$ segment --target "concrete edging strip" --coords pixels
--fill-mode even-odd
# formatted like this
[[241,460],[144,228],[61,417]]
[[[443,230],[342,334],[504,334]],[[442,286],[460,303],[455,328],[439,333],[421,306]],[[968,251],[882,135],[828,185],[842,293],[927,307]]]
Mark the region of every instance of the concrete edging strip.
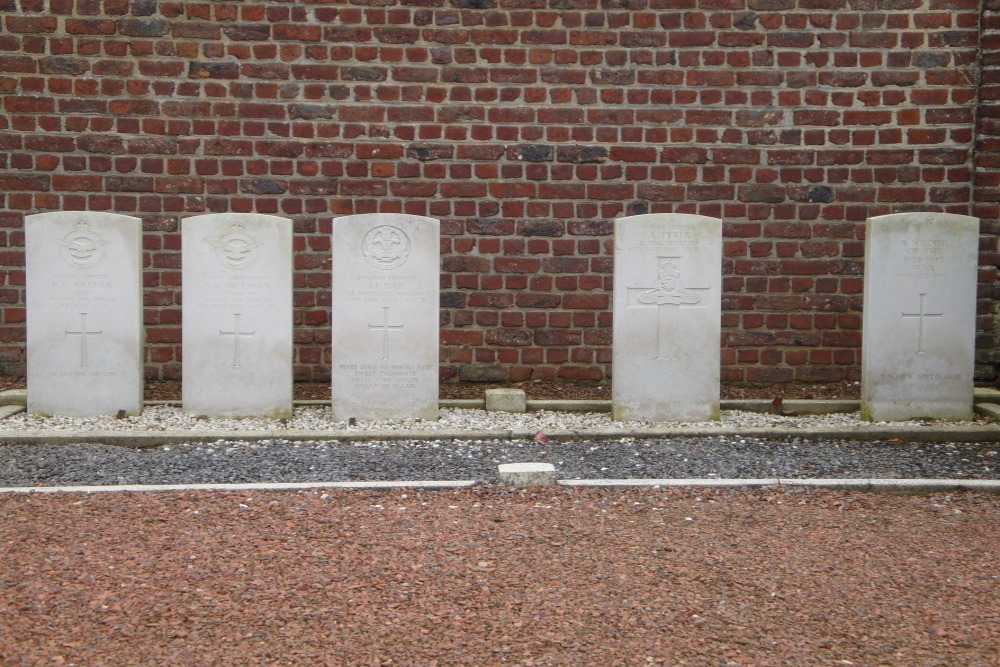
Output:
[[316,489],[350,489],[354,490],[407,488],[428,489],[444,489],[465,488],[475,486],[477,482],[473,480],[420,480],[416,481],[376,481],[279,483],[225,483],[191,484],[70,486],[0,487],[0,493],[86,493],[119,491],[144,492],[177,491],[270,491]]
[[1000,494],[1000,480],[926,479],[891,479],[869,478],[845,479],[830,478],[824,479],[789,479],[783,478],[741,479],[585,479],[557,480],[557,485],[571,487],[604,488],[668,488],[691,487],[720,488],[756,488],[776,486],[789,487],[799,487],[831,490],[897,493],[929,493],[951,491],[972,491]]
[[[790,487],[847,491],[920,494],[953,491],[971,491],[985,493],[1000,494],[1000,480],[918,479],[792,479],[776,478],[742,479],[691,478],[687,479],[577,479],[557,480],[556,485],[565,487],[615,489],[640,488],[743,488]],[[478,485],[475,480],[409,481],[267,483],[129,485],[0,487],[0,493],[64,493],[198,491],[275,491],[319,489],[377,490],[410,488],[433,490],[468,488]]]
[[[104,444],[135,448],[146,448],[187,443],[200,443],[221,441],[262,441],[267,440],[360,442],[402,440],[533,440],[536,432],[531,429],[504,429],[469,431],[449,429],[433,430],[310,431],[277,429],[270,431],[20,431],[0,430],[0,442],[24,445]],[[652,428],[584,430],[556,430],[544,432],[548,440],[563,441],[668,438],[743,438],[748,437],[766,439],[798,438],[806,440],[855,440],[859,441],[892,440],[907,442],[985,442],[1000,441],[1000,426],[955,427],[951,426],[898,426],[880,425],[857,428],[794,428],[762,427]]]

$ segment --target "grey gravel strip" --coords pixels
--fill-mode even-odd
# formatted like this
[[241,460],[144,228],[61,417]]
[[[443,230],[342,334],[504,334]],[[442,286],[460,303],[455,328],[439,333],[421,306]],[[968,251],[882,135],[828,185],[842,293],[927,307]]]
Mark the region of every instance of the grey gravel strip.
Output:
[[909,479],[877,479],[873,478],[851,479],[774,479],[585,479],[557,480],[557,485],[572,487],[605,488],[667,488],[690,487],[727,488],[758,488],[775,486],[894,493],[931,493],[949,491],[974,491],[984,493],[1000,494],[1000,480]]
[[390,489],[405,488],[438,489],[466,488],[476,485],[476,480],[420,480],[414,481],[324,482],[282,483],[157,484],[141,485],[54,486],[44,487],[0,487],[0,493],[87,493],[121,491],[144,492],[217,490],[222,491],[261,491],[294,490],[320,488],[345,489]]
[[838,441],[812,441],[801,437],[783,440],[730,437],[553,441],[523,440],[405,440],[344,442],[333,440],[298,442],[286,440],[248,441],[244,440],[189,443],[146,449],[127,448],[96,444],[72,446],[0,445],[0,487],[262,483],[308,483],[416,480],[474,480],[489,484],[496,483],[500,464],[529,462],[551,464],[554,479],[770,479],[912,479],[995,480],[1000,478],[1000,443],[930,443]]

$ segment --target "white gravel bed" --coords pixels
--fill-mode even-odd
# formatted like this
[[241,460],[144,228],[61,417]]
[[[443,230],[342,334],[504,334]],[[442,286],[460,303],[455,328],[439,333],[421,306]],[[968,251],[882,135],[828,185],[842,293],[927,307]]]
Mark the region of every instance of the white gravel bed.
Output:
[[[701,429],[712,428],[780,428],[785,429],[862,428],[878,425],[885,426],[887,422],[864,422],[856,412],[813,416],[787,416],[740,411],[723,411],[719,421],[664,423],[614,421],[607,413],[574,413],[543,411],[516,414],[472,409],[441,409],[439,421],[425,421],[417,419],[381,421],[357,421],[354,425],[333,420],[330,407],[299,407],[290,420],[254,418],[240,419],[207,418],[186,414],[177,406],[150,406],[140,416],[118,419],[111,417],[74,418],[68,417],[42,417],[22,413],[0,421],[0,432],[63,431],[86,432],[133,432],[138,433],[232,431],[253,432],[306,431],[357,432],[402,430],[411,431],[460,431],[535,430],[539,431],[633,429],[660,427]],[[898,427],[944,424],[957,427],[975,426],[977,421],[941,422],[933,420],[890,422]]]

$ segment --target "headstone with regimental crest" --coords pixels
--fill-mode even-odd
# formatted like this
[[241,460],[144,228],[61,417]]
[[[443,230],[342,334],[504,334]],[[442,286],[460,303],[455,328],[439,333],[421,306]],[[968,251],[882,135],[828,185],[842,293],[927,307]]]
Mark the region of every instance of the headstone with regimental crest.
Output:
[[721,299],[721,219],[689,214],[646,214],[618,219],[615,223],[612,414],[616,420],[658,421],[696,421],[719,419]]
[[25,218],[27,334],[27,411],[42,415],[86,416],[138,414],[142,411],[143,389],[143,351],[141,221],[134,217],[110,213],[65,211],[34,214]]
[[334,218],[332,240],[332,403],[334,419],[438,419],[439,304],[439,221],[430,218],[401,214],[365,214]]

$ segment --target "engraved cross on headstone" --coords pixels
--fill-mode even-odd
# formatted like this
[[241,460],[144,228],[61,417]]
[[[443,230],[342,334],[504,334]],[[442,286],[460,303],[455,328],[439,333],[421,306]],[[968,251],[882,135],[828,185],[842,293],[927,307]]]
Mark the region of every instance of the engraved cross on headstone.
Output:
[[255,331],[240,331],[239,321],[241,314],[235,312],[234,317],[234,326],[232,331],[219,331],[220,337],[233,337],[234,341],[233,368],[240,368],[240,337],[255,337]]
[[679,308],[707,308],[707,306],[696,306],[702,299],[700,292],[711,289],[710,287],[691,287],[682,284],[677,264],[680,257],[657,257],[658,274],[655,285],[644,287],[627,287],[627,308],[644,308],[655,307],[657,311],[657,343],[656,360],[677,360],[679,347],[675,339],[669,338],[665,335],[679,316]]
[[902,318],[918,318],[918,343],[917,354],[924,354],[923,344],[924,342],[924,320],[929,317],[934,318],[943,316],[944,312],[932,313],[925,312],[925,301],[926,293],[919,293],[919,312],[915,313],[901,313]]
[[402,330],[405,325],[389,325],[388,320],[390,307],[382,307],[383,313],[383,320],[381,325],[368,324],[370,331],[382,331],[383,341],[383,350],[381,360],[389,360],[389,334],[391,330]]
[[92,331],[87,331],[86,319],[87,313],[79,313],[81,320],[80,331],[64,331],[67,336],[80,336],[80,360],[79,367],[88,367],[87,352],[87,336],[99,336],[103,334],[102,330]]

